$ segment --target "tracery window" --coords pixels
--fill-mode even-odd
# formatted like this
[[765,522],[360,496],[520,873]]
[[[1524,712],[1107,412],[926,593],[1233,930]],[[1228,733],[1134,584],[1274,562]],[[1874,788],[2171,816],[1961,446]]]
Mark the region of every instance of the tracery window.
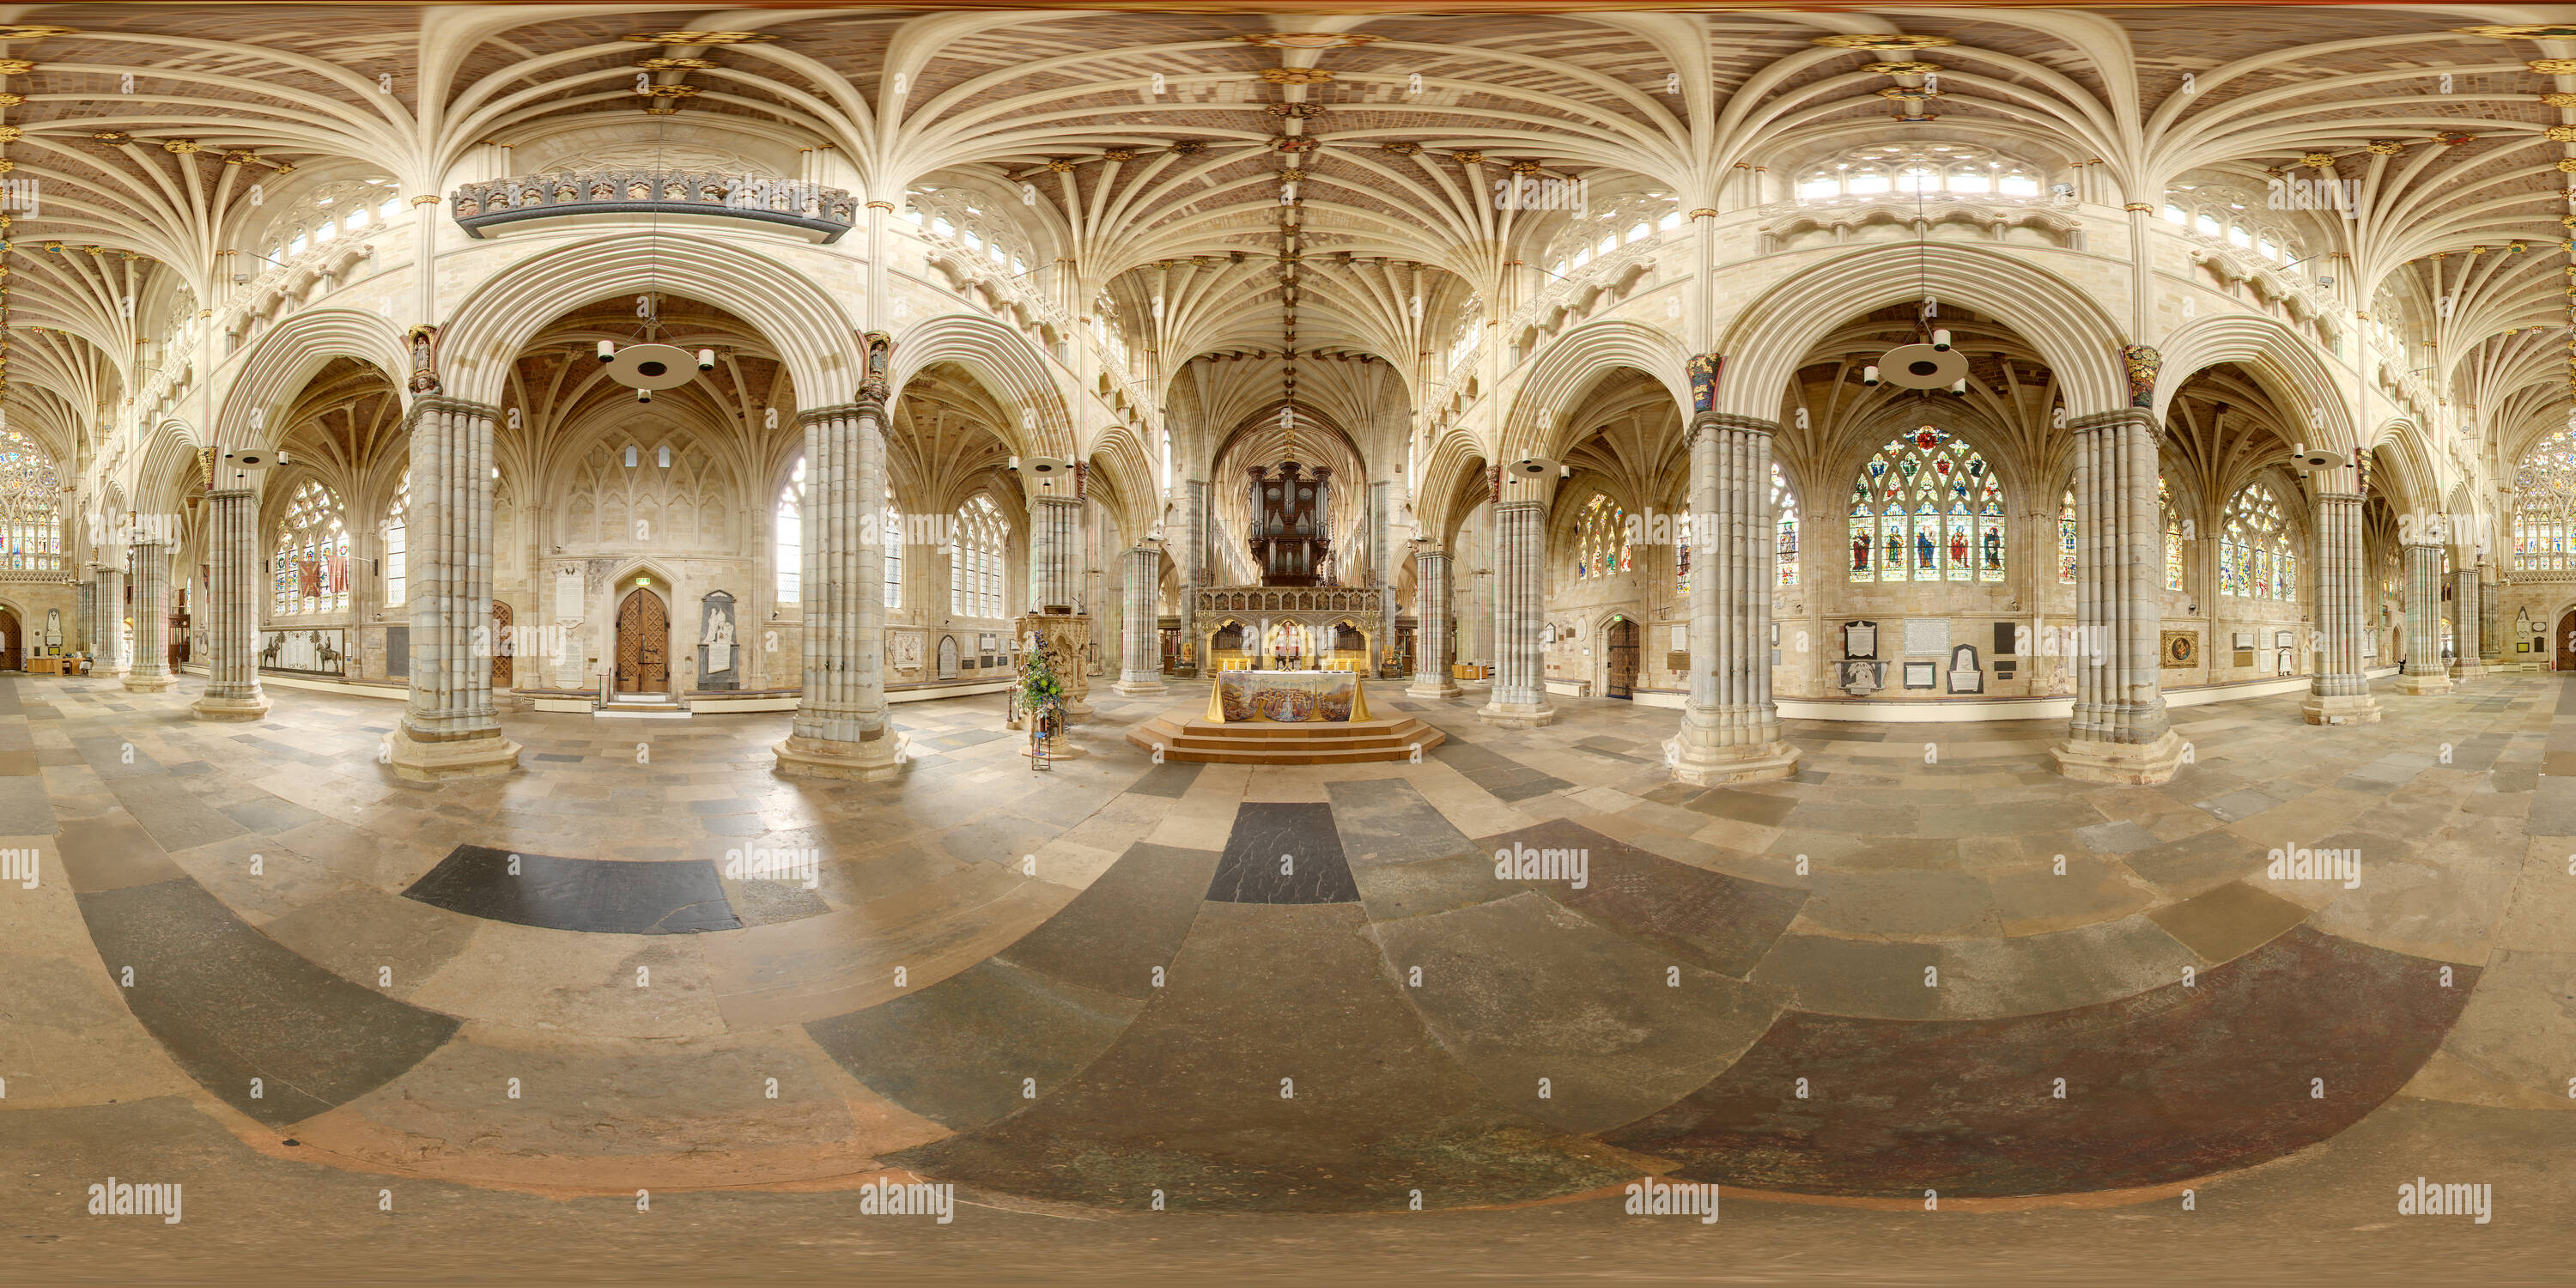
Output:
[[399,488],[388,510],[382,527],[387,606],[405,603],[407,595],[407,529],[408,483],[407,477]]
[[979,493],[958,509],[951,551],[951,611],[957,615],[988,618],[1003,616],[1004,582],[1002,568],[1008,530],[1007,522],[988,495]]
[[2280,504],[2269,489],[2261,484],[2248,484],[2230,505],[2221,532],[2221,594],[2230,596],[2272,600],[2296,600],[2297,557],[2293,551],[2290,529]]
[[1584,505],[1579,514],[1576,531],[1574,573],[1579,578],[1628,572],[1632,566],[1632,552],[1628,539],[1626,511],[1601,493],[1595,493]]
[[1871,144],[1831,157],[1804,172],[1796,183],[1796,195],[1802,199],[1893,193],[1999,194],[2009,196],[2039,196],[2043,177],[2036,166],[1976,145],[1962,143],[1928,144]]
[[349,542],[338,497],[315,480],[307,478],[294,489],[279,525],[272,568],[275,613],[279,615],[341,611],[349,608]]
[[2003,581],[2007,565],[2005,513],[1998,484],[1986,462],[1971,444],[1927,424],[1882,446],[1855,476],[1850,503],[1851,558],[1848,577],[1852,581]]
[[61,486],[48,453],[15,430],[0,430],[0,545],[5,545],[5,555],[0,555],[0,565],[13,570],[59,570],[62,566]]
[[801,596],[801,510],[806,463],[800,455],[776,502],[774,525],[774,556],[777,603],[799,603]]
[[2163,528],[2163,547],[2166,591],[2182,590],[2185,539],[2180,511],[2174,503],[2165,479],[2160,475],[2158,481],[2158,499]]
[[2576,427],[2546,435],[2523,457],[2516,475],[2513,517],[2514,571],[2565,571],[2576,567],[2576,552],[2571,552],[2571,540],[2576,540]]
[[2077,577],[2078,549],[2075,505],[2071,485],[2063,494],[2058,520],[2059,561],[2059,579],[2062,584],[2075,584]]
[[1777,567],[1776,586],[1796,586],[1798,578],[1798,538],[1799,516],[1796,496],[1787,483],[1778,463],[1771,462],[1771,495],[1777,528],[1775,559]]
[[883,531],[882,542],[884,549],[883,597],[884,607],[900,608],[904,565],[902,522],[897,512],[894,493],[889,483],[884,492]]

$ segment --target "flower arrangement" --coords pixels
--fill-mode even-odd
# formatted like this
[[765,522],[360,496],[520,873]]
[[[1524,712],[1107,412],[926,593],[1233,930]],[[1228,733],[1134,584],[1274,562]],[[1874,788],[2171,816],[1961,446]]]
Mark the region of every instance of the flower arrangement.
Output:
[[1034,714],[1048,708],[1060,706],[1065,692],[1063,684],[1054,669],[1051,650],[1042,642],[1026,655],[1019,681],[1018,695],[1022,709]]

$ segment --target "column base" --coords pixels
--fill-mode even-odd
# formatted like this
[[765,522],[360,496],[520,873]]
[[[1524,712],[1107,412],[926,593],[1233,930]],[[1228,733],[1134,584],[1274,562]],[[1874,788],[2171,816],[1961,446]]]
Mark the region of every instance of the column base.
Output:
[[202,696],[191,708],[198,717],[205,720],[246,722],[264,719],[271,710],[271,701],[264,694],[250,697],[218,697],[211,695]]
[[1664,745],[1673,780],[1697,786],[1720,786],[1740,783],[1786,779],[1795,776],[1800,752],[1784,742],[1723,745],[1708,745],[1694,741],[1686,731],[1667,740]]
[[2412,696],[2447,694],[2453,688],[2448,674],[2435,673],[2426,675],[2402,674],[2398,677],[2397,685],[2399,692]]
[[165,692],[177,686],[177,676],[169,674],[138,674],[129,672],[124,675],[122,682],[125,689],[131,692]]
[[856,781],[882,781],[900,774],[908,737],[889,728],[886,738],[851,743],[791,736],[774,747],[777,774]]
[[386,763],[398,777],[414,781],[435,782],[448,779],[499,775],[516,771],[521,746],[496,734],[459,740],[425,741],[414,738],[407,726],[399,724],[382,738]]
[[2373,697],[2366,695],[2310,696],[2301,705],[2306,723],[2313,725],[2339,725],[2377,723],[2382,719],[2382,710]]
[[[1089,753],[1065,735],[1059,734],[1049,740],[1050,745],[1047,750],[1047,759],[1052,760],[1069,760],[1087,757]],[[1016,753],[1024,758],[1032,758],[1034,754],[1032,739],[1022,738]]]
[[109,666],[105,665],[95,665],[91,673],[92,678],[121,678],[129,674],[130,668],[124,665]]
[[1404,692],[1406,697],[1426,699],[1447,699],[1461,696],[1466,691],[1453,682],[1444,682],[1425,685],[1418,683],[1408,686]]
[[1557,717],[1557,709],[1543,701],[1535,703],[1506,703],[1498,701],[1490,701],[1475,711],[1476,716],[1486,723],[1505,728],[1534,728],[1552,724]]
[[2475,678],[2484,675],[2488,669],[2485,665],[2475,662],[2456,663],[2452,668],[2451,675],[2455,680]]
[[2170,728],[2154,742],[2142,744],[2068,740],[2051,747],[2061,775],[2077,781],[2130,786],[2155,785],[2170,781],[2186,758],[2188,744]]
[[1166,694],[1169,690],[1159,679],[1147,678],[1138,680],[1122,679],[1111,686],[1113,691],[1125,696],[1150,696]]

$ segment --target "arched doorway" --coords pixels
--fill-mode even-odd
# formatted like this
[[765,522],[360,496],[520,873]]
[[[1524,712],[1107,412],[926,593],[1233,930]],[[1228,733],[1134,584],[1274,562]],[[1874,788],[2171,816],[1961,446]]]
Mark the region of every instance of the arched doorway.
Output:
[[668,615],[666,606],[651,590],[639,587],[630,592],[620,606],[617,617],[615,692],[622,694],[666,694],[669,690],[668,661]]
[[23,669],[24,643],[22,626],[16,614],[12,611],[0,608],[0,670],[16,671]]
[[2561,617],[2554,635],[2554,660],[2552,669],[2556,671],[2576,670],[2576,609],[2571,609]]
[[1638,627],[1635,621],[1622,617],[1611,620],[1606,630],[1607,652],[1605,687],[1605,697],[1633,700],[1639,658]]
[[514,615],[511,607],[506,601],[496,598],[492,602],[491,640],[492,664],[491,684],[495,691],[511,687],[514,682],[512,630]]

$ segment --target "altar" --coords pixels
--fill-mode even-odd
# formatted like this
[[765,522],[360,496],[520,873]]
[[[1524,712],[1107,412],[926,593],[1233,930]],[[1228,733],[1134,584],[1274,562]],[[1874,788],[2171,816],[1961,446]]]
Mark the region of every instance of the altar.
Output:
[[1218,723],[1334,723],[1365,722],[1371,720],[1359,674],[1343,670],[1305,670],[1271,671],[1236,669],[1219,672],[1214,678],[1206,721]]

